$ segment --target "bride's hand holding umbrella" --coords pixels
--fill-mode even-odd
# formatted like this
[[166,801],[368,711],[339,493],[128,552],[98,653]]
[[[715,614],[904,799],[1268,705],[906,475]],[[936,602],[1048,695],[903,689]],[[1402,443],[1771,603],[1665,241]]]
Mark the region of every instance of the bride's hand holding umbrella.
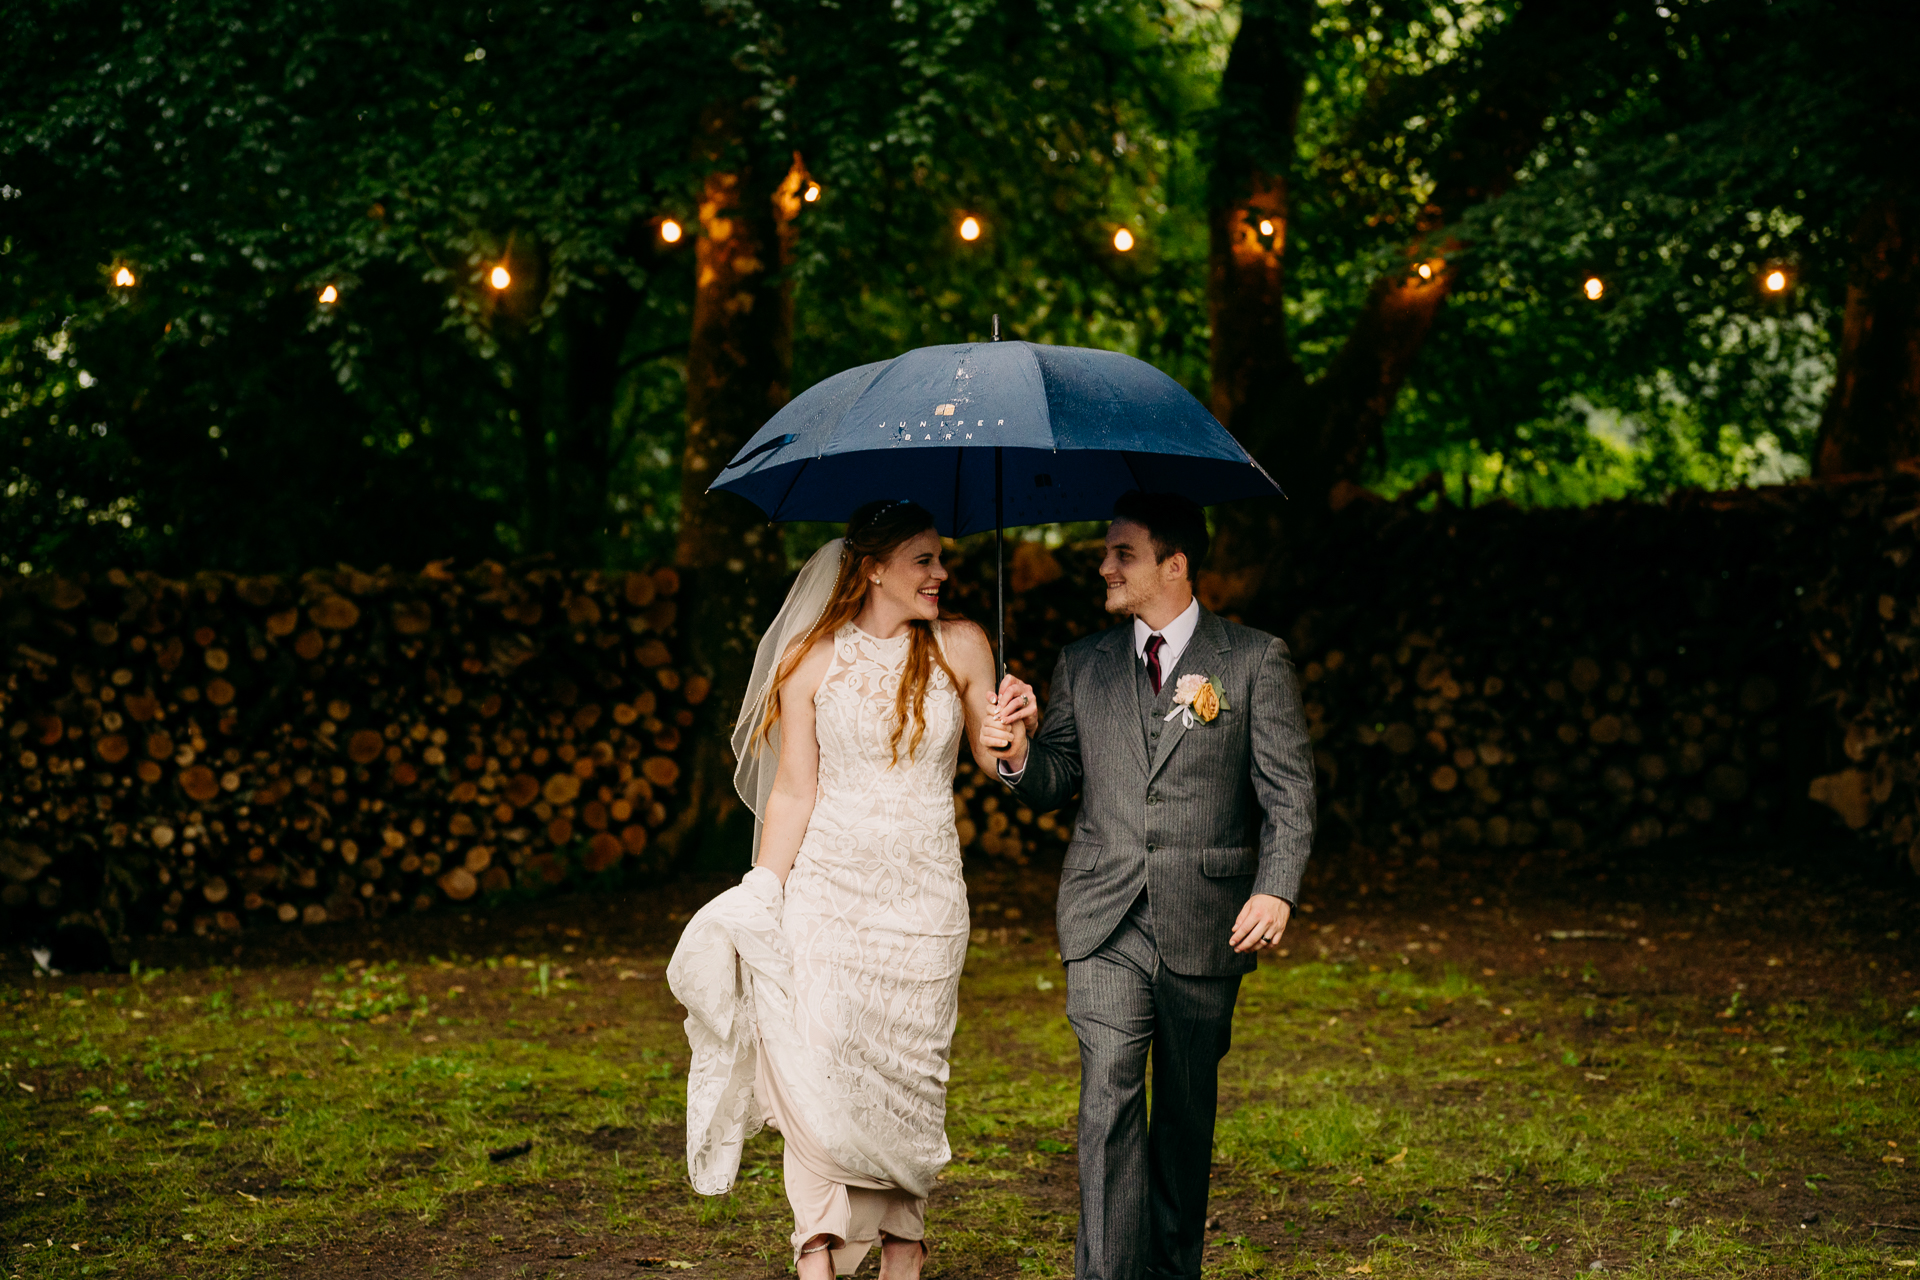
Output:
[[[989,753],[1009,770],[1017,774],[1024,766],[1029,738],[1037,733],[1040,720],[1037,697],[1029,684],[1010,673],[1003,676],[993,704],[995,710],[986,723],[989,739]],[[1006,734],[1004,747],[995,747],[992,735],[997,733]]]

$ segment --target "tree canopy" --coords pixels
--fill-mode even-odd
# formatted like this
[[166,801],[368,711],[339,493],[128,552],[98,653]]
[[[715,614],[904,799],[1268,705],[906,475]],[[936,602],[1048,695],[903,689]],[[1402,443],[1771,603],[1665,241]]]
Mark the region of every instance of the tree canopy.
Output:
[[754,174],[756,210],[789,175],[805,187],[767,277],[793,309],[779,352],[791,387],[916,344],[984,337],[993,313],[1013,336],[1117,347],[1153,361],[1214,402],[1282,477],[1402,487],[1432,470],[1523,502],[1571,501],[1803,472],[1826,438],[1840,461],[1899,454],[1900,356],[1874,352],[1915,329],[1914,116],[1902,33],[1824,0],[1680,0],[1655,8],[1567,3],[1111,0],[634,0],[631,11],[561,2],[393,6],[7,0],[0,133],[0,458],[8,486],[0,562],[15,568],[272,568],[550,553],[574,563],[626,563],[671,555],[680,498],[702,209],[715,173]]

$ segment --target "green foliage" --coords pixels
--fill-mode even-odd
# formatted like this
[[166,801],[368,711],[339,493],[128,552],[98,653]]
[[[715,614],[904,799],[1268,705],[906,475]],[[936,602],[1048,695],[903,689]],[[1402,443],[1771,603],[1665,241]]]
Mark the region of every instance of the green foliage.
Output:
[[[1079,4],[1045,0],[1035,6],[906,4],[882,38],[899,52],[902,72],[871,105],[839,101],[795,114],[820,123],[808,162],[827,189],[818,220],[804,236],[796,358],[800,383],[916,345],[985,339],[995,312],[1007,337],[1121,348],[1152,360],[1194,388],[1204,387],[1206,363],[1204,169],[1195,161],[1195,139],[1227,32],[1216,17],[1162,4]],[[856,127],[860,114],[885,111],[884,136]],[[978,217],[984,233],[969,245],[956,232],[966,215]],[[1116,253],[1111,237],[1124,226],[1137,240],[1133,252]]]
[[[617,567],[660,558],[674,539],[699,183],[712,164],[779,174],[798,151],[822,190],[802,211],[795,263],[795,386],[916,344],[983,338],[996,311],[1010,336],[1117,347],[1153,361],[1201,394],[1207,380],[1206,217],[1216,137],[1245,105],[1216,99],[1241,12],[1147,0],[639,1],[627,12],[580,4],[242,6],[8,2],[0,136],[0,566],[253,570],[542,552]],[[1423,213],[1473,113],[1526,58],[1511,4],[1261,0],[1304,85],[1297,135],[1255,139],[1262,161],[1287,174],[1288,342],[1311,377],[1343,347],[1370,283],[1422,253],[1446,258],[1453,288],[1389,425],[1377,480],[1389,492],[1437,467],[1523,502],[1578,502],[1793,473],[1802,464],[1829,379],[1847,268],[1846,230],[1865,200],[1907,187],[1914,120],[1900,97],[1900,31],[1858,21],[1826,0],[1623,7],[1593,50],[1544,50],[1569,66],[1510,188],[1419,248]],[[736,149],[705,158],[702,112],[742,103],[750,126]],[[1777,264],[1792,286],[1768,297],[1755,274]],[[690,233],[672,246],[656,233],[669,216]],[[967,213],[985,228],[971,245],[954,233]]]
[[[1195,377],[1206,350],[1197,240],[1115,262],[1106,240],[1123,221],[1155,247],[1153,174],[1184,154],[1151,131],[1143,101],[1179,126],[1200,94],[1191,71],[1210,45],[1165,17],[1122,5],[728,5],[651,0],[626,15],[585,6],[207,8],[12,5],[4,73],[15,94],[0,122],[8,217],[0,346],[8,563],[16,567],[268,568],[544,551],[604,564],[642,561],[671,545],[693,250],[656,235],[669,215],[694,233],[701,109],[751,97],[757,129],[718,165],[749,161],[777,175],[797,148],[823,184],[824,200],[806,207],[795,277],[803,303],[801,379],[937,337],[982,331],[997,308],[1013,332],[1160,344]],[[952,232],[963,207],[986,221],[983,242],[964,247]],[[512,274],[505,291],[488,283],[495,265]]]
[[[4,348],[9,553],[14,562],[269,567],[551,547],[561,540],[554,509],[563,497],[592,497],[594,465],[628,463],[658,416],[659,346],[685,340],[686,254],[657,262],[630,242],[686,188],[687,135],[701,82],[726,70],[721,37],[695,6],[654,5],[655,20],[531,6],[377,8],[345,3],[322,6],[8,6],[11,109],[0,116],[0,151],[10,175]],[[642,364],[614,404],[581,403],[566,361]],[[516,286],[498,296],[483,279],[501,261],[512,267]],[[113,286],[123,266],[137,283]]]
[[[1857,263],[1847,235],[1867,201],[1912,188],[1901,161],[1917,145],[1915,116],[1901,97],[1913,15],[1903,13],[1892,30],[1821,0],[1729,5],[1677,2],[1618,14],[1587,78],[1557,104],[1511,191],[1469,212],[1451,265],[1462,274],[1389,430],[1388,488],[1437,465],[1522,502],[1576,502],[1803,475],[1832,373],[1847,282]],[[1763,281],[1778,269],[1787,287],[1770,291]],[[1585,297],[1586,280],[1600,281],[1601,299]]]

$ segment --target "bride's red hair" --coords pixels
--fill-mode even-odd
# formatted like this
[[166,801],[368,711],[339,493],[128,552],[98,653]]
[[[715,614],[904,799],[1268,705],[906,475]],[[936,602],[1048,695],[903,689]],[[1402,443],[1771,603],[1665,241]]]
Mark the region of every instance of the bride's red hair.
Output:
[[[870,572],[907,541],[936,527],[931,512],[910,500],[883,500],[862,505],[848,523],[841,563],[831,596],[819,619],[783,656],[769,690],[765,714],[754,739],[765,742],[780,717],[780,691],[819,638],[832,636],[859,614],[866,601]],[[890,741],[893,762],[898,763],[901,741],[911,720],[912,732],[907,745],[907,756],[912,759],[926,734],[925,697],[936,664],[957,687],[958,682],[943,655],[931,621],[915,618],[908,623],[912,635],[907,662],[896,697],[896,717]],[[941,621],[958,618],[942,609]]]

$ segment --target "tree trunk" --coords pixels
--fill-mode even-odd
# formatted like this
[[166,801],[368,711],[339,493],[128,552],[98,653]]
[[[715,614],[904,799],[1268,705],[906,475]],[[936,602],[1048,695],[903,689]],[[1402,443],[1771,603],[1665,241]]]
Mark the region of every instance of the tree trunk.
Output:
[[511,272],[511,287],[490,296],[486,322],[503,355],[511,376],[502,379],[501,391],[515,416],[521,456],[520,485],[520,550],[524,555],[552,552],[556,515],[556,494],[549,441],[549,369],[553,339],[541,321],[549,281],[547,256],[542,247],[517,247],[511,235],[501,263]]
[[[1291,0],[1247,4],[1223,76],[1209,197],[1210,408],[1218,420],[1257,453],[1254,441],[1271,438],[1301,403],[1306,381],[1289,347],[1284,312],[1284,257],[1291,214],[1286,176],[1294,155],[1294,134],[1305,81],[1301,60],[1312,6]],[[1258,587],[1264,565],[1285,531],[1274,503],[1240,503],[1217,514],[1213,552],[1197,586],[1208,607],[1226,608]],[[1291,497],[1297,497],[1299,477],[1290,462],[1272,473]]]
[[557,497],[552,548],[564,563],[590,566],[604,563],[609,489],[613,465],[613,414],[616,392],[622,375],[621,358],[642,298],[624,280],[609,276],[598,290],[574,289],[562,304],[558,358],[566,369],[565,395],[555,407],[558,417],[554,445],[554,487]]
[[701,235],[696,243],[696,293],[687,366],[688,403],[677,560],[683,572],[683,627],[690,669],[709,678],[713,692],[701,709],[684,811],[664,836],[670,856],[683,860],[698,852],[709,865],[745,865],[752,822],[732,790],[733,761],[728,741],[750,671],[761,625],[787,573],[780,533],[752,504],[733,495],[707,492],[723,465],[790,397],[792,304],[783,269],[789,262],[804,170],[797,154],[788,169],[745,161],[743,113],[736,107],[710,109],[702,123],[702,158],[716,166],[705,179],[699,213]]
[[1288,346],[1284,312],[1284,255],[1290,212],[1285,172],[1292,159],[1294,132],[1305,80],[1298,56],[1303,24],[1298,13],[1248,4],[1223,76],[1219,133],[1216,137],[1209,215],[1209,315],[1211,326],[1210,406],[1215,416],[1232,431],[1266,435],[1301,389],[1303,378]]
[[1863,215],[1853,235],[1854,268],[1848,291],[1836,380],[1822,418],[1815,458],[1815,475],[1825,478],[1886,469],[1920,455],[1920,207],[1890,197],[1875,201]]

